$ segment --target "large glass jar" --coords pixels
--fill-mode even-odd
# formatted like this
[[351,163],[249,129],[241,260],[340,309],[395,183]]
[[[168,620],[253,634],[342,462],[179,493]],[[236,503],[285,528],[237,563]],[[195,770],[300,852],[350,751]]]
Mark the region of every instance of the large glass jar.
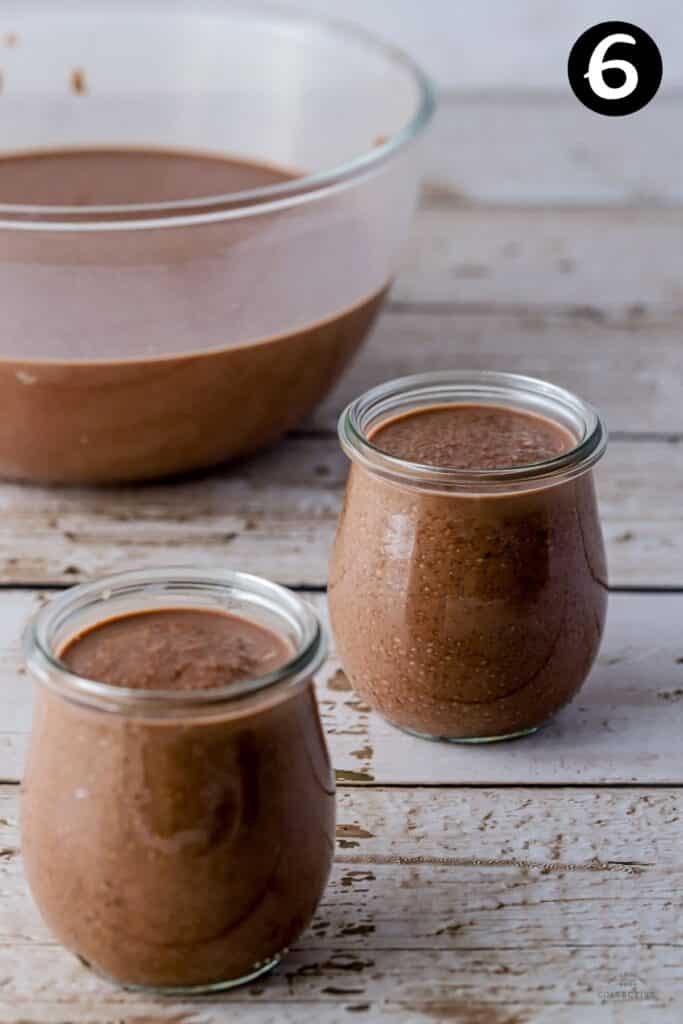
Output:
[[[217,990],[247,981],[270,969],[309,923],[325,887],[333,855],[335,828],[334,781],[311,681],[324,656],[324,642],[316,615],[292,593],[244,574],[156,571],[130,573],[71,590],[48,605],[27,629],[28,666],[40,682],[22,800],[22,847],[29,886],[46,922],[62,943],[99,973],[126,986],[174,992]],[[156,609],[222,610],[266,628],[291,644],[292,660],[271,674],[218,689],[187,692],[121,689],[73,676],[59,658],[70,639],[110,619]]]
[[[576,396],[544,382],[508,374],[454,372],[421,375],[380,386],[354,402],[340,418],[340,438],[352,465],[330,569],[329,602],[338,650],[352,685],[374,709],[398,726],[426,737],[473,742],[506,738],[534,731],[573,698],[587,677],[601,642],[607,603],[606,563],[591,470],[607,447],[606,431],[597,413]],[[534,465],[492,470],[462,470],[413,464],[382,452],[370,439],[380,424],[402,414],[452,403],[487,404],[540,415],[576,439],[573,449]]]

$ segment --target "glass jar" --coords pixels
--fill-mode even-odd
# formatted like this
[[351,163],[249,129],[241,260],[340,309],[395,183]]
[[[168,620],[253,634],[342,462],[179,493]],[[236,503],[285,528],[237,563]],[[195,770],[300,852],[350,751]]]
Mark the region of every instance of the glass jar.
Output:
[[[268,4],[186,0],[4,0],[2,30],[16,45],[3,47],[0,155],[0,206],[0,289],[4,316],[0,345],[0,476],[32,481],[103,482],[152,478],[199,468],[257,450],[296,426],[324,397],[367,336],[392,279],[417,199],[424,133],[436,105],[431,84],[407,56],[358,29]],[[158,173],[72,164],[71,175],[56,165],[46,183],[6,158],[38,155],[94,151],[182,154],[237,162],[242,183],[218,175],[214,183],[173,185],[173,171],[161,162]]]
[[[372,707],[395,725],[428,738],[475,742],[509,738],[533,732],[575,696],[587,677],[601,642],[607,603],[606,563],[591,469],[606,450],[607,436],[602,420],[593,409],[571,393],[538,380],[509,374],[474,372],[424,374],[379,386],[351,404],[340,419],[340,441],[352,464],[330,568],[329,604],[338,650],[352,685]],[[413,464],[384,453],[368,439],[381,423],[413,410],[458,403],[495,405],[542,415],[576,438],[574,449],[536,465],[494,470],[464,470]]]
[[[28,667],[40,683],[22,797],[22,847],[29,886],[47,924],[62,943],[97,972],[125,986],[164,992],[215,991],[249,981],[271,969],[307,926],[324,891],[333,857],[335,830],[334,781],[311,679],[324,658],[325,643],[316,615],[292,593],[266,581],[234,572],[157,571],[127,573],[68,591],[45,607],[28,627],[25,642]],[[282,637],[295,653],[290,661],[272,674],[217,689],[186,692],[123,689],[74,676],[59,659],[69,640],[112,618],[159,609],[222,610],[263,626]]]

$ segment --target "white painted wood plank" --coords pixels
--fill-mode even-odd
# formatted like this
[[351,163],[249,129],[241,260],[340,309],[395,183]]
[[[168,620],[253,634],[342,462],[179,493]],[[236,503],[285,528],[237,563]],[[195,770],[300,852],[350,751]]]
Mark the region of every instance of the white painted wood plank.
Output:
[[575,701],[534,737],[511,743],[469,747],[423,741],[403,734],[373,713],[351,692],[338,691],[346,682],[333,657],[322,677],[328,684],[319,688],[323,718],[341,781],[387,784],[452,784],[547,783],[562,784],[629,783],[680,783],[683,779],[683,748],[680,741],[681,710],[683,706],[683,643],[680,625],[683,614],[683,595],[665,594],[654,595],[612,594],[605,640],[593,673]]
[[[680,92],[667,95],[662,92],[642,111],[633,117],[609,118],[589,113],[562,82],[556,94],[534,93],[523,79],[517,85],[517,91],[502,89],[471,94],[453,94],[443,98],[439,115],[426,146],[426,172],[430,193],[469,202],[536,204],[606,203],[643,204],[679,203],[683,197],[683,182],[679,173],[683,160],[683,140],[676,130],[683,101]],[[555,4],[553,18],[562,10]],[[539,0],[549,10],[547,0]]]
[[565,89],[566,85],[566,63],[572,44],[589,25],[614,18],[634,22],[653,34],[662,50],[666,69],[665,86],[683,85],[680,54],[683,49],[683,33],[675,0],[650,0],[646,8],[637,0],[622,0],[617,7],[606,0],[574,0],[572,4],[551,5],[545,0],[520,0],[513,4],[492,0],[455,4],[450,0],[428,0],[420,5],[408,0],[345,0],[343,7],[338,0],[299,0],[298,6],[315,13],[339,16],[379,33],[411,51],[443,85],[458,88],[520,87]]
[[[320,675],[318,690],[321,714],[340,783],[457,785],[534,784],[683,784],[683,748],[680,741],[681,709],[683,705],[683,643],[680,626],[683,615],[683,594],[612,594],[603,651],[590,679],[575,701],[537,735],[517,742],[475,748],[426,742],[409,737],[385,723],[352,693],[334,652]],[[0,591],[0,779],[8,781],[20,779],[31,718],[31,684],[20,672],[18,637],[38,597],[30,592]],[[325,597],[310,594],[310,599],[325,615]]]
[[[5,851],[0,867],[5,912],[0,920],[0,1021],[6,1024],[35,1019],[45,1023],[67,1020],[102,1024],[124,1019],[212,1024],[235,1014],[249,1021],[339,1021],[356,1011],[361,1019],[412,1022],[456,1020],[471,1024],[577,1020],[639,1022],[672,1020],[683,996],[683,969],[678,954],[683,936],[675,893],[681,881],[681,791],[465,790],[342,790],[339,797],[338,855],[331,882],[311,929],[269,980],[220,998],[190,1002],[127,994],[100,982],[54,944],[32,904],[22,880],[17,831],[17,787],[0,791],[0,840]],[[635,1002],[639,1016],[628,1014]]]
[[258,458],[210,476],[161,485],[120,489],[47,489],[0,485],[0,553],[0,560],[10,580],[74,582],[85,576],[137,566],[176,564],[237,567],[291,584],[321,584],[326,578],[329,545],[338,513],[347,466],[335,442],[291,441]]
[[[44,489],[0,484],[0,581],[8,583],[70,583],[118,570],[158,566],[171,563],[212,567],[217,564],[262,574],[291,585],[319,586],[326,584],[328,557],[340,509],[348,465],[334,437],[321,439],[301,438],[289,441],[258,458],[207,476],[163,485],[113,489]],[[683,442],[616,440],[598,474],[612,585],[683,586]]]
[[461,205],[429,195],[418,216],[393,295],[396,303],[439,303],[486,312],[551,313],[593,320],[601,326],[623,329],[623,348],[631,348],[634,332],[644,335],[653,324],[676,326],[680,340],[683,288],[679,269],[683,248],[683,208],[669,208],[585,206],[486,207]]
[[[650,948],[590,947],[499,951],[487,949],[418,950],[368,949],[363,939],[353,954],[324,944],[292,951],[283,965],[264,983],[211,999],[161,999],[114,990],[91,976],[63,950],[35,945],[23,959],[22,977],[6,976],[5,993],[0,998],[1,1024],[62,1024],[66,1021],[82,1024],[155,1024],[223,1024],[235,1020],[258,1024],[342,1024],[351,1020],[391,1022],[395,1024],[429,1024],[454,1021],[461,1024],[575,1024],[579,1019],[601,1024],[679,1024],[683,984],[676,950]],[[385,902],[396,892],[396,872],[384,886]],[[12,970],[23,949],[5,957],[4,970]],[[439,886],[443,898],[453,898],[454,885]]]
[[337,515],[346,467],[333,442],[294,441],[273,449],[270,453],[218,474],[168,484],[120,489],[47,489],[0,485],[0,556],[11,580],[74,582],[85,576],[137,566],[168,564],[241,566],[243,570],[274,577],[293,585],[322,581],[326,576],[329,543]]
[[598,405],[615,431],[680,431],[683,427],[680,398],[683,381],[683,286],[677,271],[683,254],[683,211],[676,209],[617,209],[576,207],[498,208],[460,206],[447,199],[427,202],[418,217],[389,305],[362,354],[311,423],[329,430],[345,403],[371,385],[404,374],[453,367],[506,369],[547,378],[574,389]]
[[329,429],[346,403],[374,384],[410,373],[453,368],[504,370],[540,377],[570,388],[599,407],[612,431],[680,432],[683,427],[683,410],[680,399],[683,388],[683,343],[679,318],[658,322],[654,319],[639,326],[636,311],[630,322],[612,324],[600,310],[575,311],[563,316],[532,309],[512,314],[481,307],[474,315],[466,303],[452,308],[427,305],[417,313],[384,314],[368,345],[329,400],[325,402],[310,425]]

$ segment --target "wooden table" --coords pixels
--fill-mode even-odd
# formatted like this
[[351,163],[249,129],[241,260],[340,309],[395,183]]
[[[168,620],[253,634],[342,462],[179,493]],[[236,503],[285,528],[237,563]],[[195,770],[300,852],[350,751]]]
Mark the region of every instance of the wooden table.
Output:
[[[472,97],[447,101],[432,141],[425,198],[394,294],[368,348],[312,422],[272,451],[233,470],[170,485],[102,491],[0,487],[0,780],[0,1022],[180,1024],[377,1021],[494,1024],[680,1021],[683,1001],[683,799],[683,567],[682,212],[677,205],[682,142],[666,97],[652,107],[636,132],[589,115],[572,100]],[[354,696],[334,656],[321,676],[319,698],[339,780],[338,856],[333,878],[313,926],[270,980],[220,998],[177,1002],[127,994],[99,982],[53,942],[34,909],[23,881],[17,826],[19,782],[30,719],[30,685],[20,666],[17,642],[24,621],[47,591],[113,570],[170,563],[247,568],[297,588],[325,613],[326,562],[347,470],[333,430],[341,404],[374,383],[409,372],[455,366],[521,370],[570,386],[601,408],[612,431],[612,448],[598,475],[613,590],[608,629],[599,665],[579,698],[535,739],[468,750],[410,740],[381,722]]]

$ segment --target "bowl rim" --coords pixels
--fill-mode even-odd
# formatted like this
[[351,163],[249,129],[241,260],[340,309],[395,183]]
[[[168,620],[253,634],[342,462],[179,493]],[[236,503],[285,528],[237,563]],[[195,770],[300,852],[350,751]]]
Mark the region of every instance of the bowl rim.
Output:
[[[401,152],[422,135],[433,118],[437,105],[436,89],[429,75],[404,49],[385,40],[377,34],[333,15],[316,15],[287,5],[264,0],[229,0],[222,15],[238,12],[240,16],[257,21],[265,19],[285,25],[312,29],[359,44],[408,72],[416,85],[418,97],[417,109],[411,118],[397,133],[356,157],[337,166],[280,183],[246,191],[157,203],[73,206],[42,204],[0,204],[0,230],[51,232],[145,230],[167,227],[187,227],[273,213],[321,199],[346,190],[375,176],[386,162]],[[117,16],[132,6],[124,2],[118,6]],[[164,16],[164,9],[155,4],[149,7]],[[32,152],[22,150],[17,156]],[[74,12],[78,5],[71,0]]]

